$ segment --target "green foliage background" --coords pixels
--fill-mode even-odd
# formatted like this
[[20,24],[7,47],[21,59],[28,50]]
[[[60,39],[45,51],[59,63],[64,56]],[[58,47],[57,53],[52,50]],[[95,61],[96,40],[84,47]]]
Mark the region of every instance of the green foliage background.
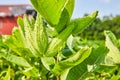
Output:
[[104,40],[105,39],[104,34],[104,30],[110,30],[115,34],[117,38],[120,38],[120,15],[118,15],[114,17],[112,16],[105,16],[101,19],[102,18],[96,18],[94,22],[90,25],[89,26],[89,27],[84,30],[81,34],[79,34],[82,38],[90,40]]

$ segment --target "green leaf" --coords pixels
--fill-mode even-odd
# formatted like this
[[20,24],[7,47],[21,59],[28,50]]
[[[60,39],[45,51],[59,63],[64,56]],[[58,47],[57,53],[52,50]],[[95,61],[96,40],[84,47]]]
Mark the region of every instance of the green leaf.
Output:
[[17,47],[21,47],[25,48],[26,46],[25,42],[26,44],[25,40],[24,35],[19,28],[15,27],[14,28],[12,32],[12,37],[13,41],[16,45]]
[[23,74],[25,74],[27,76],[34,77],[38,77],[39,71],[39,70],[34,67],[29,67],[31,68],[26,68],[23,72],[22,70]]
[[35,36],[34,35],[33,38],[35,37],[35,39],[34,43],[37,47],[39,52],[40,52],[41,55],[44,54],[48,46],[48,37],[46,32],[45,27],[43,24],[42,18],[40,14],[38,12],[36,22],[35,21],[35,26],[34,30]]
[[52,57],[41,57],[41,60],[43,64],[47,70],[51,71],[51,70],[53,67],[55,63],[55,59]]
[[30,0],[35,9],[43,16],[50,25],[57,25],[59,21],[61,14],[66,5],[68,1],[69,0]]
[[17,20],[17,23],[19,27],[23,34],[25,34],[24,25],[23,19],[19,17]]
[[23,21],[24,21],[25,31],[25,37],[27,46],[31,52],[32,52],[34,56],[39,57],[41,57],[45,52],[48,46],[48,37],[46,32],[45,27],[43,24],[42,18],[38,12],[37,17],[35,23],[33,20],[29,20],[27,16],[25,14]]
[[73,30],[73,34],[76,35],[74,34],[78,34],[84,30],[89,24],[93,22],[96,17],[98,13],[98,11],[95,11],[95,12],[83,18],[79,18],[71,21],[72,24],[73,22],[76,28]]
[[[105,31],[106,42],[105,43],[107,47],[109,50],[109,52],[107,56],[106,57],[106,64],[109,64],[120,63],[120,52],[118,48],[117,49],[118,41],[114,35],[111,31]],[[110,60],[113,62],[108,62]]]
[[67,3],[65,8],[64,9],[62,13],[58,24],[55,28],[55,29],[58,33],[62,31],[66,26],[69,22],[73,12],[74,6],[74,2],[76,1],[72,0],[68,0],[68,3]]
[[90,54],[91,52],[91,48],[83,48],[81,49],[75,54],[69,58],[65,60],[61,61],[56,64],[55,65],[52,71],[56,74],[61,74],[64,70],[69,69],[79,64],[85,60]]
[[4,43],[11,49],[19,55],[26,55],[31,57],[35,57],[34,56],[31,52],[26,46],[25,40],[21,33],[20,34],[20,30],[18,28],[14,28],[13,31],[13,32],[12,36],[4,35],[3,38]]
[[31,57],[35,57],[31,51],[27,48],[17,47],[13,48],[15,49],[11,49],[17,53],[21,53],[22,55],[20,56],[25,56],[25,54],[28,58],[28,56]]
[[40,76],[42,80],[47,80],[49,76],[49,71],[43,66],[45,65],[40,65],[40,70],[39,68],[40,72]]
[[[17,46],[13,40],[11,36],[7,35],[3,35],[5,36],[2,36],[3,41],[6,45],[12,49],[13,49],[13,51],[17,52],[16,48],[14,51],[15,46]],[[16,53],[19,55],[21,55],[21,53]]]
[[[98,49],[93,49],[89,57],[86,59],[80,64],[72,68],[69,73],[66,80],[85,80],[85,79],[90,73],[91,72],[98,68],[101,63],[103,62],[106,55],[108,51],[106,48],[101,46],[102,47],[96,48]],[[75,75],[76,74],[78,75]]]
[[24,20],[24,24],[25,28],[24,26],[25,30],[25,35],[26,43],[27,47],[28,47],[35,57],[38,57],[42,55],[40,54],[39,51],[37,44],[34,42],[36,41],[35,37],[34,26],[32,26],[27,16],[28,15],[24,15],[23,22]]
[[70,35],[71,34],[73,29],[74,29],[74,25],[73,24],[69,24],[59,35],[54,38],[48,47],[46,54],[46,56],[55,56],[62,48],[63,50],[64,44],[65,43],[67,39]]
[[118,75],[113,75],[110,80],[119,80],[120,78],[120,76]]
[[12,32],[12,35],[10,36],[5,36],[7,35],[3,36],[3,40],[6,44],[8,47],[9,47],[15,52],[19,55],[25,55],[26,53],[27,56],[34,57],[34,56],[28,48],[26,44],[25,33],[24,26],[24,22],[22,18],[18,18],[18,21],[17,22],[19,27],[15,27]]
[[74,38],[71,34],[67,40],[67,45],[69,49],[70,49],[72,53],[76,53],[75,52],[73,49],[73,42]]
[[10,67],[9,67],[7,72],[5,76],[2,80],[10,80]]
[[113,44],[117,47],[118,45],[119,47],[119,43],[115,35],[110,31],[104,31],[105,36],[107,37],[108,36]]
[[[34,19],[32,15],[30,18],[30,22],[33,27],[34,27],[36,19],[37,18]],[[38,14],[37,13],[37,15],[38,15]]]
[[[16,27],[14,28],[11,36],[3,36],[4,40],[4,41],[6,44],[7,45],[15,52],[19,55],[24,55],[27,51],[28,53],[27,55],[31,57],[38,57],[42,56],[45,52],[48,46],[48,38],[45,28],[43,24],[42,18],[38,13],[36,21],[34,23],[34,19],[30,19],[30,21],[27,16],[28,15],[24,15],[24,18],[23,19],[19,18],[18,21],[19,27]],[[26,52],[23,52],[24,51]]]
[[29,63],[22,57],[19,57],[15,55],[13,55],[9,53],[0,53],[1,56],[2,54],[2,57],[11,62],[21,66],[27,67],[31,67]]
[[96,71],[96,72],[103,73],[114,73],[114,71],[118,69],[118,66],[117,65],[113,65],[101,64],[100,66]]
[[70,69],[69,68],[65,70],[61,73],[60,78],[62,80],[66,80],[68,74]]
[[69,0],[67,4],[66,5],[65,9],[68,11],[69,15],[70,19],[71,18],[74,8],[75,0]]

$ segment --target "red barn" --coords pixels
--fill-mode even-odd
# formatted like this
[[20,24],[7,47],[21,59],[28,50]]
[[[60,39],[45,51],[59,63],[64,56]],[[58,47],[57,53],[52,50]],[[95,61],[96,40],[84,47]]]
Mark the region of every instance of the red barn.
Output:
[[7,16],[3,17],[0,17],[0,32],[1,36],[3,34],[11,34],[11,32],[14,26],[17,26],[17,22],[15,21],[17,21],[17,17]]
[[9,34],[11,34],[12,30],[14,26],[17,26],[17,19],[19,16],[23,16],[23,14],[27,13],[28,15],[30,11],[33,11],[33,8],[29,5],[0,5],[0,35]]

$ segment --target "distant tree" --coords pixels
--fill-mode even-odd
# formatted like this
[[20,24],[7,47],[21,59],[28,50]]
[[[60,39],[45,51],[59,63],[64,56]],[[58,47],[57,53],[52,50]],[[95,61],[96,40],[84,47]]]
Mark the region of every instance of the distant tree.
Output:
[[[89,25],[87,29],[83,31],[84,32],[78,35],[80,36],[84,39],[97,40],[103,40],[104,38],[104,33],[103,35],[104,30],[110,30],[115,34],[117,38],[120,38],[120,15],[118,15],[114,17],[113,18],[112,14],[109,16],[104,16],[103,19],[97,18],[95,20],[91,25]],[[87,16],[87,14],[84,15]]]

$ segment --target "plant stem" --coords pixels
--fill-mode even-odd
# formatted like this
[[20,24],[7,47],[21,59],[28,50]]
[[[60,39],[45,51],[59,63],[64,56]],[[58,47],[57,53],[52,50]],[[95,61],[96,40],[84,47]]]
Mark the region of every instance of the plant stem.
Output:
[[57,80],[60,80],[60,75],[56,75]]

